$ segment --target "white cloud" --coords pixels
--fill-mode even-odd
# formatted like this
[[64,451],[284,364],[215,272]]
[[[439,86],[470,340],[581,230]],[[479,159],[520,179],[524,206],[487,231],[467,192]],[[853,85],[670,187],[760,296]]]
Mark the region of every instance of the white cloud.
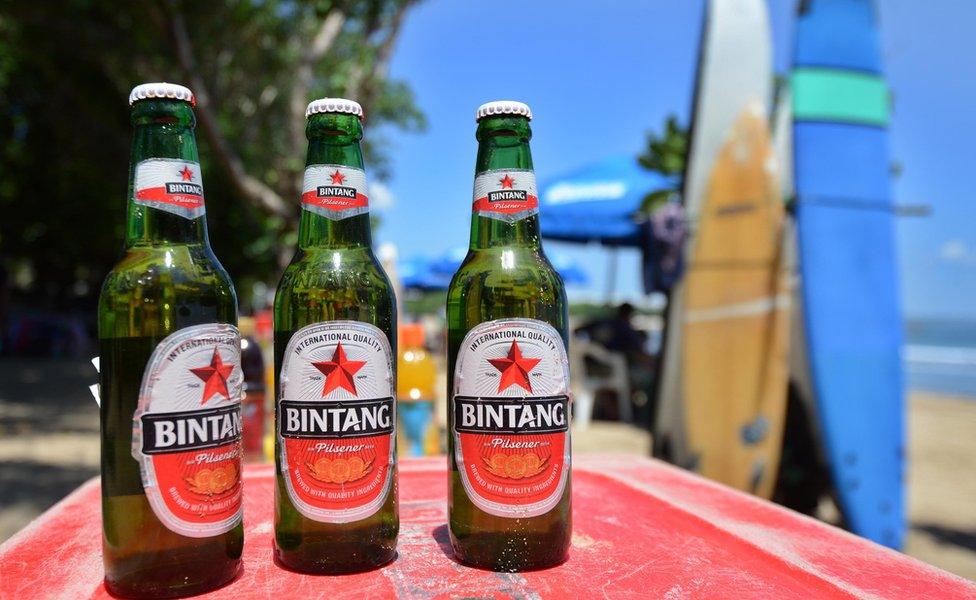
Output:
[[370,206],[378,210],[387,210],[393,207],[396,202],[395,196],[388,186],[380,182],[371,181],[368,185]]
[[970,248],[963,239],[949,239],[940,246],[940,258],[947,262],[967,264],[976,264],[976,248]]

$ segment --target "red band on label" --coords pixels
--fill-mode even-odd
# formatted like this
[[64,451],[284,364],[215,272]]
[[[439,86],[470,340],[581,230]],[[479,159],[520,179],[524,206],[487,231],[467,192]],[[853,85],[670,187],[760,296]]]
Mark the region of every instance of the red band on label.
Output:
[[384,494],[388,474],[391,440],[389,434],[346,440],[283,439],[288,459],[288,475],[291,489],[300,500],[323,511],[340,511],[374,503]]
[[158,488],[169,512],[187,522],[203,526],[233,520],[240,512],[242,497],[242,488],[240,475],[241,447],[239,441],[203,451],[194,451],[156,455],[152,457]]
[[368,207],[368,197],[360,193],[356,193],[354,198],[334,196],[318,196],[317,191],[314,190],[302,193],[302,203],[306,205],[324,208],[330,210],[339,211],[354,208],[364,208]]
[[481,499],[509,507],[515,511],[524,506],[543,503],[561,490],[561,478],[565,465],[567,436],[565,432],[548,434],[522,435],[459,434],[462,455],[466,458],[463,467],[467,478]]
[[136,199],[141,201],[154,202],[192,209],[198,208],[204,206],[204,200],[203,196],[193,194],[177,193],[168,193],[165,187],[139,189],[136,194]]
[[526,200],[522,201],[518,200],[513,201],[509,200],[499,200],[492,202],[486,197],[479,198],[473,202],[472,210],[480,212],[485,211],[506,214],[513,214],[528,210],[534,209],[538,207],[538,200],[537,196],[531,195],[527,195]]

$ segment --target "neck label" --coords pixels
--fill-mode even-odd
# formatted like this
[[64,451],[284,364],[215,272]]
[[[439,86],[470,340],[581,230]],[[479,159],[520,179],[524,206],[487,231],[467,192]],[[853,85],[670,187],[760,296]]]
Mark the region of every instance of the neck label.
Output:
[[468,332],[458,352],[452,401],[455,456],[465,493],[478,508],[492,515],[510,518],[534,517],[552,510],[561,500],[569,477],[570,463],[568,360],[564,344],[558,332],[549,324],[533,319],[504,319],[482,323]]
[[368,198],[365,172],[360,169],[339,165],[311,165],[306,168],[303,182],[301,202],[303,209],[333,220],[340,220],[368,213]]
[[154,158],[138,162],[134,170],[134,200],[136,204],[160,210],[192,220],[205,215],[204,196],[200,166],[198,162],[166,158]]
[[538,213],[538,200],[535,175],[532,170],[511,169],[513,170],[492,170],[480,174],[475,178],[474,191],[473,212],[481,216],[512,223]]
[[154,350],[144,371],[138,407],[133,416],[132,455],[140,463],[143,487],[155,515],[168,529],[187,537],[212,537],[229,531],[240,522],[242,513],[241,460],[243,375],[240,363],[240,334],[236,327],[225,324],[203,324],[182,329],[165,338]]
[[304,517],[320,522],[345,523],[364,519],[376,513],[386,502],[393,486],[396,415],[391,347],[384,332],[371,324],[354,321],[331,321],[306,326],[293,334],[284,351],[279,378],[280,393],[277,410],[279,467],[284,479],[288,499]]

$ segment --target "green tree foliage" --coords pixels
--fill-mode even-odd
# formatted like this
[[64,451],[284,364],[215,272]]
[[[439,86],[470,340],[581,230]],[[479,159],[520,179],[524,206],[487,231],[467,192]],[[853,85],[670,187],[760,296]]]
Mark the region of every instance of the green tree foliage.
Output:
[[668,115],[661,133],[653,131],[648,132],[646,136],[646,148],[638,157],[638,162],[646,169],[656,171],[664,175],[674,177],[677,184],[673,187],[653,191],[646,195],[642,203],[641,211],[650,213],[673,195],[680,192],[681,180],[684,173],[689,141],[688,130],[680,126],[675,115]]
[[28,294],[52,307],[85,307],[96,294],[103,275],[118,257],[122,239],[130,132],[126,101],[131,86],[144,81],[171,81],[187,84],[197,95],[198,138],[201,145],[211,238],[218,256],[234,277],[244,303],[251,281],[275,281],[280,263],[292,251],[305,150],[304,109],[310,99],[328,95],[351,97],[362,102],[371,129],[366,150],[372,176],[382,179],[389,171],[381,125],[420,131],[426,124],[406,84],[388,77],[388,66],[405,18],[416,0],[147,0],[124,2],[105,0],[8,0],[0,6],[0,256],[18,281],[33,281]]

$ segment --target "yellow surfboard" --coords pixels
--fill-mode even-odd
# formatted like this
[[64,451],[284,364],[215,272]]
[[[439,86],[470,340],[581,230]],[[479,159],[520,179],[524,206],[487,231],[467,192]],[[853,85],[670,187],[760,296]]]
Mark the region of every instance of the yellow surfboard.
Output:
[[682,381],[688,449],[694,460],[694,468],[704,476],[767,498],[771,496],[779,462],[787,394],[790,289],[782,247],[784,215],[777,165],[764,112],[759,104],[750,104],[740,113],[713,166],[700,211],[683,290],[682,345]]

